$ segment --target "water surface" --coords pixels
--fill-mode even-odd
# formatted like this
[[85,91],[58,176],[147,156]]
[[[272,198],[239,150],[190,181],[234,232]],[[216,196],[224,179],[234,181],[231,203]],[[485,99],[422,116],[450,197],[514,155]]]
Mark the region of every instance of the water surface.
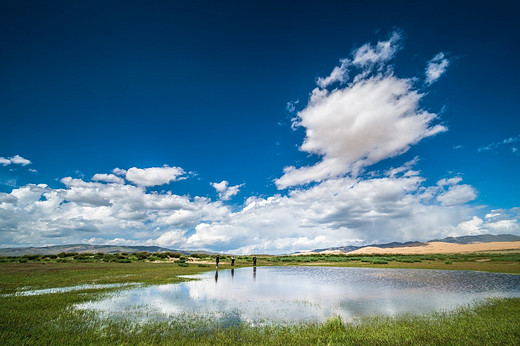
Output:
[[164,320],[184,316],[207,318],[224,324],[245,322],[253,325],[265,323],[294,323],[302,321],[324,321],[331,317],[340,316],[347,322],[364,316],[381,315],[393,316],[404,313],[420,314],[434,311],[451,310],[460,306],[475,303],[491,297],[520,297],[520,276],[485,272],[463,271],[319,267],[260,267],[255,270],[248,268],[211,272],[190,276],[199,280],[173,284],[139,287],[108,294],[104,299],[77,305],[77,308],[97,311],[106,317],[130,318],[137,321]]

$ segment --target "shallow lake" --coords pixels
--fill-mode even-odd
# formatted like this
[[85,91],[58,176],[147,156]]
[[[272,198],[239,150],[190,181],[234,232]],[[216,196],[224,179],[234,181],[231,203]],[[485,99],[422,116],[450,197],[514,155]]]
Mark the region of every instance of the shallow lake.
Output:
[[461,306],[475,303],[491,297],[520,297],[520,276],[485,272],[399,269],[348,268],[326,267],[259,267],[209,272],[188,277],[199,279],[182,283],[132,288],[108,294],[101,299],[77,305],[79,309],[93,310],[108,318],[128,318],[135,321],[162,320],[189,316],[208,319],[226,325],[246,322],[253,325],[268,323],[295,323],[301,321],[314,321],[321,322],[338,315],[347,322],[364,316],[383,315],[391,316],[404,313],[420,314],[435,311],[451,310]]

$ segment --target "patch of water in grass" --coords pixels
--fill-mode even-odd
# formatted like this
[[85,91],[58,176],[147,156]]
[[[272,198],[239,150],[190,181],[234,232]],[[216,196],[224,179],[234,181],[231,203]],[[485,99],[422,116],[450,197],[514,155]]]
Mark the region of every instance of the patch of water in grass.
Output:
[[36,295],[49,294],[62,293],[81,290],[103,289],[116,288],[120,288],[132,286],[136,286],[141,285],[134,283],[122,283],[118,284],[86,284],[74,286],[54,288],[40,289],[25,289],[9,294],[4,294],[0,296],[32,296]]

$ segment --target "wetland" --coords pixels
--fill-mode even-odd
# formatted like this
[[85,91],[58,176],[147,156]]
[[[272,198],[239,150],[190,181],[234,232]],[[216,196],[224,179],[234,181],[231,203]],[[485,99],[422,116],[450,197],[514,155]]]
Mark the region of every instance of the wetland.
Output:
[[327,344],[520,344],[520,299],[518,295],[518,275],[505,275],[500,273],[520,273],[518,254],[491,254],[411,257],[407,256],[381,257],[317,256],[259,256],[259,266],[255,271],[250,266],[250,258],[239,257],[232,275],[227,258],[221,260],[221,268],[217,276],[211,258],[183,258],[179,256],[159,262],[160,255],[135,257],[91,255],[53,257],[10,258],[0,263],[0,343],[7,345],[40,344]]

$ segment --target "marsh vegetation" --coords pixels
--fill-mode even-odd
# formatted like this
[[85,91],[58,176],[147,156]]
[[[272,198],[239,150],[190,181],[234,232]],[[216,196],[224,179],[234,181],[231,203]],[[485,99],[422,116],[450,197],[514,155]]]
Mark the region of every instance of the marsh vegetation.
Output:
[[[512,298],[487,300],[475,306],[464,306],[449,312],[435,312],[421,315],[375,316],[361,318],[354,323],[349,323],[337,318],[331,318],[322,323],[315,322],[287,325],[278,324],[255,326],[231,323],[214,328],[208,319],[186,316],[140,324],[124,319],[107,319],[90,310],[77,310],[74,306],[101,299],[106,295],[133,287],[99,286],[50,294],[23,296],[12,294],[21,290],[76,286],[88,284],[124,284],[133,283],[144,285],[170,284],[188,280],[184,275],[201,273],[208,270],[207,265],[214,262],[211,255],[186,256],[181,254],[163,257],[152,254],[138,256],[134,254],[110,255],[93,254],[87,255],[75,254],[71,256],[1,258],[0,269],[0,343],[7,345],[38,344],[270,344],[433,344],[520,344],[520,298]],[[520,254],[477,254],[414,256],[352,256],[330,255],[298,256],[258,256],[258,265],[299,265],[316,264],[336,266],[453,269],[466,269],[514,273],[520,273]],[[237,268],[251,264],[252,256],[239,256],[235,263]],[[221,255],[221,266],[229,269],[229,259]],[[182,256],[186,265],[180,265]]]

